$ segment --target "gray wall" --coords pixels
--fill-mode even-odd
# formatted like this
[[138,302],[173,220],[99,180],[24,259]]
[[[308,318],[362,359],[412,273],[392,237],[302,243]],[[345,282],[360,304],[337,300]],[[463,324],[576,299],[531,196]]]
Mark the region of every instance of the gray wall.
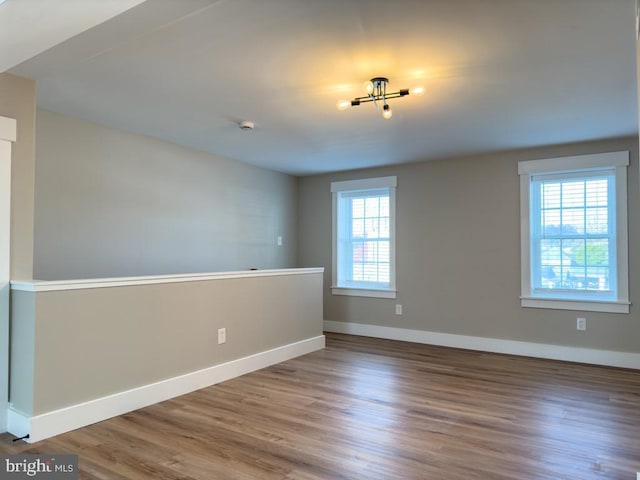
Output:
[[17,119],[17,140],[12,146],[12,181],[11,204],[11,279],[32,279],[33,267],[34,193],[34,159],[36,99],[36,86],[35,81],[5,73],[0,73],[0,115]]
[[[322,272],[174,283],[38,292],[12,291],[12,317],[16,327],[12,330],[11,401],[14,409],[27,415],[37,415],[167,379],[322,335],[322,302],[321,298]],[[217,345],[217,328],[226,328],[226,344]]]
[[[640,295],[640,217],[637,212],[640,202],[638,190],[638,138],[630,138],[535,149],[480,156],[307,177],[299,180],[298,266],[324,266],[324,319],[329,320],[484,337],[621,351],[640,352],[640,323],[638,306],[632,305],[630,314],[603,314],[520,307],[520,238],[518,161],[600,152],[626,150],[631,151],[631,165],[629,169],[629,192],[630,299],[638,303]],[[329,289],[331,278],[331,204],[330,181],[397,175],[397,300],[339,296],[332,296]],[[575,328],[577,315],[587,317],[587,331],[578,333]],[[395,303],[403,304],[403,316],[395,316]]]
[[[124,132],[39,109],[37,113],[34,277],[44,280],[200,272],[293,267],[296,259],[296,207],[297,181],[293,177],[188,149],[152,138]],[[282,236],[284,245],[280,247],[276,244],[278,236]]]
[[[0,73],[0,116],[17,119],[17,139],[12,143],[11,160],[11,180],[10,200],[11,204],[9,273],[11,278],[31,279],[33,270],[34,159],[35,111],[35,81],[4,73]],[[9,316],[9,286],[3,282],[7,279],[3,277],[0,281],[0,433],[6,430],[6,411],[8,394]]]

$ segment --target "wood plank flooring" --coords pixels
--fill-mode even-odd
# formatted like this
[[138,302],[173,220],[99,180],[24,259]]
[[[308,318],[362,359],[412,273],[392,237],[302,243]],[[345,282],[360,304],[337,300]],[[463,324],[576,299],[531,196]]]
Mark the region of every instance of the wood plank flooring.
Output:
[[640,372],[636,371],[516,357],[328,333],[326,349],[227,382],[31,445],[20,442],[13,445],[9,435],[0,435],[0,453],[78,453],[81,479],[212,479],[229,480],[268,479],[320,480],[331,479],[383,480],[396,479],[463,480],[476,479],[550,480],[635,479],[640,469]]

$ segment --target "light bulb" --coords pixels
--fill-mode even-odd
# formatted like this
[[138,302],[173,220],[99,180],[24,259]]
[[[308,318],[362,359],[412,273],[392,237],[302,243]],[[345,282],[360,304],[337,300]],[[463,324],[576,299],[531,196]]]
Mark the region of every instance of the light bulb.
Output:
[[424,94],[425,92],[425,91],[424,87],[420,86],[421,87],[416,87],[411,90],[411,94],[419,96]]
[[337,105],[338,110],[344,110],[350,107],[351,106],[351,102],[347,100],[341,100],[339,101],[338,101],[336,107]]
[[383,107],[383,114],[382,114],[384,119],[390,119],[392,116],[392,111],[389,106],[390,105],[385,104]]
[[365,88],[368,94],[372,94],[374,90],[374,86],[372,82],[371,81],[367,81],[365,84]]

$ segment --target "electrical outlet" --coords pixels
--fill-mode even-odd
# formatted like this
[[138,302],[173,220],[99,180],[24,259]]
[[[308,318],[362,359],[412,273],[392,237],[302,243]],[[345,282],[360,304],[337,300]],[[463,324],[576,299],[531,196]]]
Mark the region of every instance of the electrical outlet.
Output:
[[222,344],[226,343],[226,328],[222,328],[218,329],[218,344]]
[[283,240],[282,236],[278,236],[277,239],[277,246],[282,246],[283,244]]
[[402,305],[400,304],[396,304],[395,307],[395,314],[398,315],[402,315]]
[[577,325],[576,327],[578,331],[586,331],[586,318],[582,317],[578,317],[577,320]]

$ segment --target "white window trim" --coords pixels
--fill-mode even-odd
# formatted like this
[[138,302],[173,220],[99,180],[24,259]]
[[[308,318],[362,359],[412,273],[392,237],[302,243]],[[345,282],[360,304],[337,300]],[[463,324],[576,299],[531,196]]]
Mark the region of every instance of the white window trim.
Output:
[[352,288],[338,287],[332,284],[331,290],[333,295],[356,296],[364,297],[381,298],[389,298],[396,299],[396,290],[384,289],[374,289]]
[[[332,283],[331,290],[333,295],[338,295],[383,298],[396,298],[396,250],[395,246],[396,226],[396,198],[397,176],[390,176],[335,182],[331,182],[332,202]],[[343,191],[366,190],[375,188],[389,188],[390,227],[390,285],[388,289],[359,288],[348,288],[338,285],[338,260],[337,256],[338,248],[337,240],[338,220],[338,193]]]
[[[627,213],[627,167],[629,163],[629,151],[614,152],[539,160],[524,161],[518,162],[518,173],[520,177],[521,263],[521,306],[526,307],[616,313],[629,313],[628,272],[628,236]],[[618,298],[613,301],[603,301],[587,299],[574,300],[560,297],[541,297],[532,295],[531,282],[530,249],[530,175],[545,173],[559,173],[579,170],[584,171],[598,169],[615,167],[616,185],[616,220],[617,230],[622,233],[617,236],[617,286]]]

